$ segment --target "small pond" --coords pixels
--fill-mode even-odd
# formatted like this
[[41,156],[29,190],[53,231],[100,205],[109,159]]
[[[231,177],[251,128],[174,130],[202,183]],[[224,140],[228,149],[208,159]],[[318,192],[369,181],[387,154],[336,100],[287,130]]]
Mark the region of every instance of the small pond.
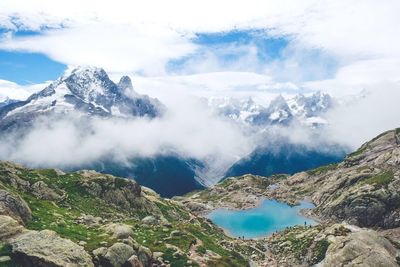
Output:
[[211,212],[207,217],[212,220],[215,224],[224,229],[231,235],[237,237],[253,238],[264,237],[269,235],[276,231],[282,230],[288,227],[299,225],[313,225],[317,222],[305,217],[298,212],[302,209],[309,208],[314,208],[314,204],[307,202],[302,202],[297,206],[290,206],[284,203],[273,200],[263,200],[260,206],[245,210],[238,210],[218,209]]

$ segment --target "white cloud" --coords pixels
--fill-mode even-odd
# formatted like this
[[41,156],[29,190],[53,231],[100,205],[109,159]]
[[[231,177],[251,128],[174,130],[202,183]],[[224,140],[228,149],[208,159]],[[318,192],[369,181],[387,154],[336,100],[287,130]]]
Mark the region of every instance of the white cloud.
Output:
[[0,48],[12,50],[18,50],[43,53],[48,55],[52,59],[71,65],[88,65],[101,66],[108,70],[119,71],[123,72],[132,70],[137,71],[142,71],[149,75],[164,73],[164,66],[171,59],[185,55],[194,51],[196,47],[176,32],[164,28],[160,28],[147,25],[143,27],[137,27],[121,25],[112,25],[96,23],[91,23],[70,28],[53,30],[42,35],[20,38],[4,38],[0,44]]
[[4,80],[0,80],[0,102],[5,100],[7,97],[11,99],[18,100],[24,100],[29,97],[32,93],[36,92],[44,88],[47,84],[47,83],[40,84],[26,85],[22,86],[12,82]]
[[387,83],[371,84],[365,87],[365,95],[363,98],[350,102],[346,105],[340,106],[332,110],[327,115],[327,119],[331,123],[326,133],[328,140],[332,140],[339,143],[348,145],[354,149],[358,147],[363,143],[371,139],[381,133],[385,131],[400,127],[400,107],[399,103],[400,95],[400,83],[386,82]]
[[[300,52],[304,49],[318,49],[334,57],[339,63],[339,67],[348,68],[361,61],[370,60],[385,60],[384,69],[390,68],[398,76],[398,65],[388,61],[399,60],[400,55],[399,18],[397,12],[400,8],[400,1],[389,0],[384,3],[376,0],[330,1],[306,0],[302,1],[289,0],[277,1],[254,0],[244,1],[182,1],[184,0],[131,2],[120,0],[110,1],[59,1],[43,0],[39,1],[3,0],[0,4],[0,24],[6,27],[12,22],[21,28],[36,29],[43,27],[57,27],[42,36],[33,36],[21,39],[17,38],[2,40],[0,47],[5,48],[41,52],[55,59],[71,65],[84,64],[104,66],[108,71],[137,71],[144,70],[148,74],[162,74],[167,61],[193,53],[197,47],[190,42],[191,34],[198,32],[218,32],[236,29],[248,29],[259,28],[268,30],[268,34],[289,37],[292,46]],[[213,71],[220,64],[211,54],[195,62],[201,72]],[[253,61],[243,61],[243,69],[254,70]],[[371,77],[372,68],[359,77],[361,79]],[[292,71],[301,73],[301,65]],[[288,71],[292,68],[283,67],[282,71]],[[288,77],[296,77],[293,73]],[[392,67],[397,67],[395,72]]]

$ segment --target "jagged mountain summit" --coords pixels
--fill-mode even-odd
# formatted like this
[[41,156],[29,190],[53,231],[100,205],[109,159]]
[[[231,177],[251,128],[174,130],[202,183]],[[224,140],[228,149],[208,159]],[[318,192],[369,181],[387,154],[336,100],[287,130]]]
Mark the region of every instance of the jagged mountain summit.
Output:
[[124,94],[128,90],[134,91],[130,78],[127,76],[122,77],[118,84],[113,82],[102,68],[92,67],[78,67],[69,74],[61,77],[53,82],[41,91],[30,96],[27,100],[12,103],[0,108],[0,126],[2,130],[21,121],[28,121],[41,115],[54,114],[67,114],[71,112],[77,112],[83,115],[91,115],[106,117],[112,116],[117,117],[133,117],[137,116],[153,118],[161,115],[164,108],[162,104],[156,99],[151,98],[145,95],[133,94],[132,99]]
[[293,115],[286,101],[281,94],[271,101],[271,102],[267,108],[263,108],[256,114],[252,115],[247,118],[247,121],[255,125],[274,125],[276,124],[285,125],[289,124],[293,117]]
[[211,98],[208,102],[210,107],[214,108],[218,114],[224,116],[241,123],[252,126],[259,126],[263,127],[267,126],[276,125],[286,126],[295,120],[299,121],[301,124],[312,127],[318,126],[328,123],[323,117],[323,114],[333,107],[334,101],[332,97],[328,94],[320,92],[317,92],[309,96],[307,96],[300,94],[290,98],[286,98],[280,95],[273,99],[267,107],[256,103],[252,98],[243,99],[241,100],[230,98]]

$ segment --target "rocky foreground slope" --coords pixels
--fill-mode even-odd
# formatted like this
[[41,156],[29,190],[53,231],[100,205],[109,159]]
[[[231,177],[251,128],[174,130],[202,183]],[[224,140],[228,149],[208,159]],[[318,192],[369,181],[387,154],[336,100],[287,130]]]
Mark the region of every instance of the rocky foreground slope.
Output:
[[265,264],[269,265],[278,264],[285,266],[299,265],[308,266],[318,263],[324,266],[398,266],[398,251],[400,239],[400,130],[396,129],[382,134],[366,143],[340,163],[325,166],[305,172],[301,172],[291,176],[283,175],[276,175],[268,178],[250,175],[228,179],[207,190],[192,193],[180,201],[196,214],[205,214],[216,207],[224,207],[238,209],[254,207],[264,198],[273,198],[293,205],[302,200],[308,200],[317,205],[315,209],[303,212],[321,222],[318,227],[295,227],[262,240],[258,240],[257,244],[267,246],[267,252],[262,255],[254,254],[254,258],[260,265]]
[[81,171],[76,173],[66,174],[56,170],[32,170],[11,163],[1,162],[0,170],[0,266],[200,266],[248,266],[247,261],[239,253],[220,245],[221,241],[230,242],[231,238],[224,235],[222,231],[203,218],[194,216],[183,206],[177,202],[161,198],[151,190],[140,186],[134,181],[101,174],[91,171]]

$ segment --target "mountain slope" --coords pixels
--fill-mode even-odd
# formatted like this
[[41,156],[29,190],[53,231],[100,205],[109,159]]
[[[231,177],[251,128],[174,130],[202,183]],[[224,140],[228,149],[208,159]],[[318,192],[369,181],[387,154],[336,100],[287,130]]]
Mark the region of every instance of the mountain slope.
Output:
[[178,195],[182,195],[188,192],[205,188],[198,181],[195,169],[203,167],[202,163],[198,161],[190,159],[186,159],[174,154],[169,155],[156,155],[152,157],[131,158],[128,163],[123,164],[107,160],[102,161],[98,161],[88,166],[84,166],[85,169],[92,169],[104,173],[109,173],[121,177],[128,177],[133,179],[142,185],[151,188],[157,192],[163,197],[172,197]]
[[177,202],[161,198],[151,190],[140,186],[134,181],[89,171],[83,171],[67,174],[52,169],[42,170],[34,170],[10,163],[0,162],[0,250],[1,266],[50,266],[54,267],[73,266],[145,266],[198,266],[203,263],[209,266],[248,266],[247,261],[238,253],[219,244],[222,240],[232,240],[204,218],[196,217]]
[[311,148],[307,146],[298,144],[292,144],[288,141],[284,142],[276,142],[273,147],[261,147],[257,148],[249,155],[235,163],[227,170],[225,177],[240,176],[245,174],[249,174],[265,176],[269,176],[275,174],[291,174],[324,165],[340,161],[344,157],[345,153],[343,149],[337,146],[329,145],[325,146],[323,150],[316,148]]

